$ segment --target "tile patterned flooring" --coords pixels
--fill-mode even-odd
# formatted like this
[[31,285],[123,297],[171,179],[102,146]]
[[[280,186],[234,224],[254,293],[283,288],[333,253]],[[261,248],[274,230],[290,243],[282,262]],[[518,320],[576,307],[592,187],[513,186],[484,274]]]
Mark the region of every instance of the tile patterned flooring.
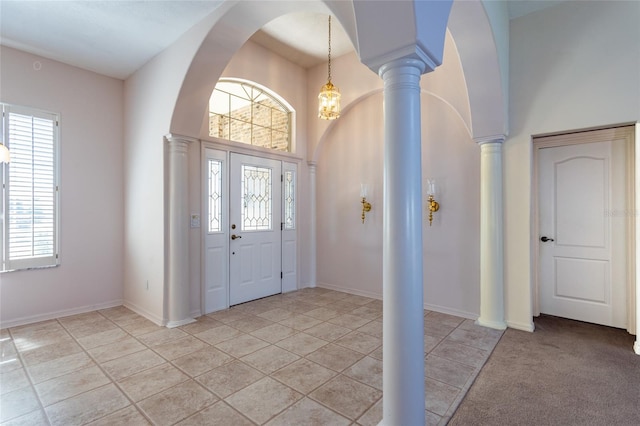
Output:
[[[0,331],[0,424],[5,425],[207,425],[377,425],[382,418],[382,301],[315,287],[258,300],[198,318],[197,322],[174,329],[160,327],[124,307],[116,307]],[[427,425],[446,424],[503,333],[477,326],[472,321],[425,310],[425,404]]]

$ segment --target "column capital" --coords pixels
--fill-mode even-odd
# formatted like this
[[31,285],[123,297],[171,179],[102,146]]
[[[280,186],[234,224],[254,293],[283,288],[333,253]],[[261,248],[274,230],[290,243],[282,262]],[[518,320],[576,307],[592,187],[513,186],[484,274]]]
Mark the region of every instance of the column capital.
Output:
[[[397,59],[410,57],[418,59],[426,65],[421,72],[431,72],[442,62],[446,29],[453,0],[431,1],[410,0],[394,2],[358,1],[351,2],[356,17],[355,28],[357,40],[357,52],[361,62],[380,75],[380,68]],[[380,26],[388,22],[403,22],[403,24],[394,28],[393,34],[388,34],[382,39]]]
[[491,143],[496,143],[503,144],[506,138],[506,135],[502,134],[498,134],[500,135],[494,135],[481,137],[473,138],[474,142],[481,146],[481,145]]
[[169,133],[169,134],[165,135],[165,139],[170,143],[177,143],[179,142],[188,144],[194,142],[199,142],[199,139],[181,135]]
[[394,59],[384,64],[379,67],[378,72],[379,76],[384,79],[384,74],[391,70],[399,68],[406,69],[414,68],[417,72],[414,73],[419,77],[423,74],[425,70],[428,66],[424,61],[415,57],[410,56],[401,58],[397,59]]
[[308,161],[307,163],[309,168],[313,170],[315,170],[317,166],[317,162],[315,161]]

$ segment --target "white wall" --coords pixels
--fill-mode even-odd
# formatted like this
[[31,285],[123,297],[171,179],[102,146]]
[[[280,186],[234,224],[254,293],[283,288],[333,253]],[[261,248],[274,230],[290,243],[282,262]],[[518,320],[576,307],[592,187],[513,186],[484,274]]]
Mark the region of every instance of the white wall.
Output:
[[[318,156],[317,198],[318,238],[318,285],[354,293],[381,298],[382,294],[383,114],[382,81],[352,55],[345,55],[332,62],[332,80],[342,91],[347,110],[334,124],[314,123],[314,128],[323,140]],[[422,78],[422,146],[423,179],[436,178],[439,183],[441,210],[435,214],[433,226],[429,227],[426,212],[424,223],[424,278],[425,307],[475,319],[479,312],[479,149],[471,139],[469,131],[470,113],[464,77],[453,39],[447,34],[443,65]],[[360,183],[372,184],[372,211],[366,215],[365,225],[361,223]],[[326,75],[326,67],[320,66],[310,70],[309,93],[317,91]],[[310,109],[310,127],[314,112]]]
[[531,193],[532,135],[638,121],[640,117],[640,27],[640,2],[599,2],[569,2],[512,20],[510,31],[510,110],[511,133],[504,146],[506,319],[509,326],[526,329],[532,327],[531,262]]
[[[158,84],[158,70],[163,68],[149,64],[125,81],[125,94],[124,109],[126,118],[124,152],[125,199],[124,214],[124,293],[125,305],[159,324],[164,321],[165,269],[165,249],[164,245],[165,219],[164,195],[165,191],[164,142],[163,138],[168,131],[170,117],[167,113],[163,118],[163,105],[167,96],[162,84]],[[163,58],[155,58],[157,62]]]
[[0,47],[0,100],[7,103],[31,107],[60,114],[60,267],[4,273],[0,275],[0,316],[1,328],[121,304],[123,295],[123,82],[47,59],[5,47]]
[[195,53],[219,11],[217,10],[187,32],[176,42],[138,70],[124,82],[124,112],[126,119],[124,135],[124,174],[125,178],[124,235],[124,293],[125,305],[159,324],[166,323],[165,294],[166,249],[165,245],[166,189],[167,168],[165,164],[166,135],[170,132],[172,115],[183,80]]

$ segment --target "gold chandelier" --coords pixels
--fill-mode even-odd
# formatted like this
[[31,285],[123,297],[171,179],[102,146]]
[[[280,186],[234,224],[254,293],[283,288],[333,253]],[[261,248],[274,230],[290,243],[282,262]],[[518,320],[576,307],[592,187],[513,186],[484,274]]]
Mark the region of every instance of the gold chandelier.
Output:
[[328,80],[326,84],[321,87],[321,90],[318,96],[319,105],[318,110],[318,117],[322,119],[329,120],[337,119],[340,115],[340,93],[338,88],[332,84],[331,79],[331,16],[329,16],[328,23],[329,30],[328,41]]

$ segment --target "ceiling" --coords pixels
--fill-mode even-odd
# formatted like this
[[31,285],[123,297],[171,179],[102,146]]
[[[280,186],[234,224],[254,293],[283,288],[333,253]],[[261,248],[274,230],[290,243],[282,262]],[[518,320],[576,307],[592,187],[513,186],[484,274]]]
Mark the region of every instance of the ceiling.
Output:
[[[190,28],[218,7],[223,1],[155,0],[142,1],[132,0],[117,1],[85,0],[55,1],[0,0],[0,44],[52,59],[119,79],[125,79],[152,58],[174,42]],[[253,41],[306,68],[327,61],[327,17],[329,13],[328,8],[326,14],[306,13],[286,15],[269,23],[251,37]],[[509,0],[509,13],[512,18],[561,2],[555,1]],[[353,50],[353,46],[338,22],[334,20],[332,24],[332,56],[336,57]]]

